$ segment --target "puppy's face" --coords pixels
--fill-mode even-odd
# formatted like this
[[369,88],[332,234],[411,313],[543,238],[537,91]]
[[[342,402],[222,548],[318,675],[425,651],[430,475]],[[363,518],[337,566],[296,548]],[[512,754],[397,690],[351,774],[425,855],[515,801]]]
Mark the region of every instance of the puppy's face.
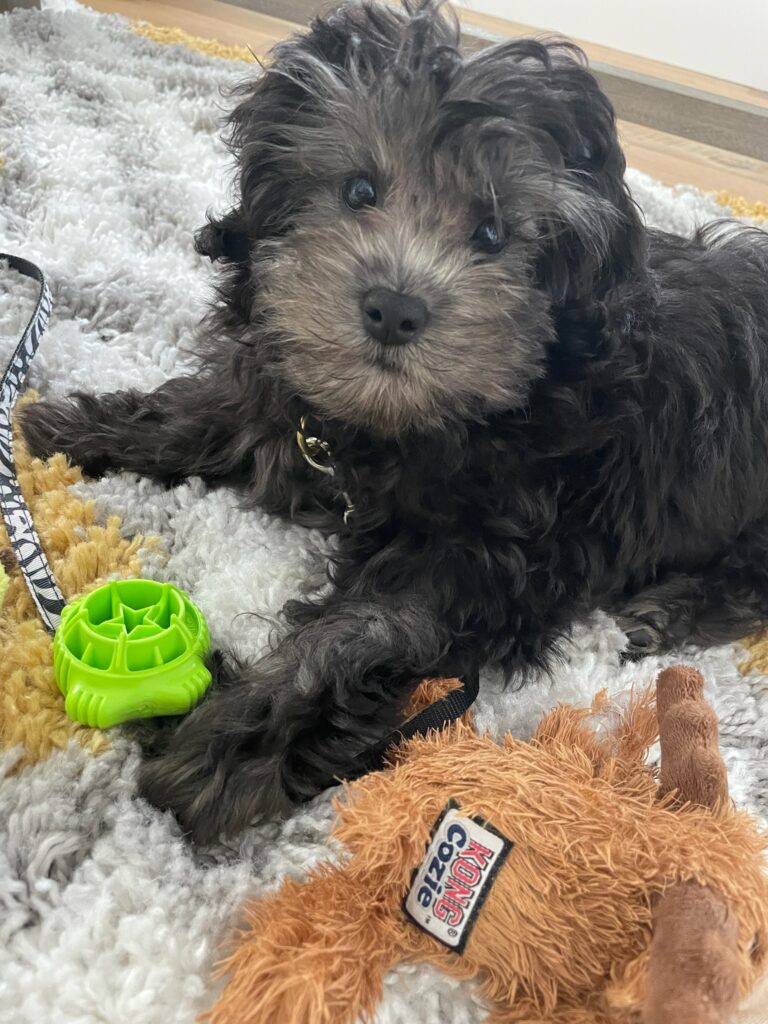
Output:
[[319,412],[389,434],[437,425],[446,417],[479,414],[523,401],[531,379],[541,372],[547,308],[529,288],[529,257],[523,213],[503,204],[505,198],[482,171],[474,172],[469,152],[432,145],[429,135],[435,129],[423,115],[436,112],[412,103],[402,90],[387,95],[350,97],[359,101],[342,111],[330,112],[320,128],[321,137],[302,144],[304,199],[285,235],[261,244],[254,252],[263,286],[259,299],[261,314],[279,338],[279,352],[286,378]]
[[[548,344],[553,344],[552,302],[567,300],[603,263],[621,214],[613,200],[591,185],[588,166],[595,158],[605,164],[606,140],[579,133],[563,82],[554,80],[552,54],[538,43],[516,44],[463,62],[452,45],[452,28],[428,6],[408,15],[355,4],[316,26],[309,36],[279,47],[274,63],[235,114],[234,144],[241,163],[242,219],[255,294],[251,316],[255,331],[270,337],[278,373],[319,414],[392,436],[410,430],[439,429],[446,420],[476,418],[524,404],[532,382],[544,372]],[[604,121],[601,131],[614,139],[611,112],[604,100],[579,116]],[[565,60],[566,75],[599,96],[593,81],[569,55]],[[569,168],[562,143],[575,135],[577,155]],[[567,267],[580,246],[582,267]],[[553,138],[552,120],[563,138]]]

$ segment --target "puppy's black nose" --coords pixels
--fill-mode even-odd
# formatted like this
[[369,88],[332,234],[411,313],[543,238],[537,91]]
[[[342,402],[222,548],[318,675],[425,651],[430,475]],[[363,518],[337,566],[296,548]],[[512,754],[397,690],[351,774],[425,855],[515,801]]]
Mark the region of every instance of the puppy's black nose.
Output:
[[381,343],[389,345],[403,345],[416,339],[423,330],[428,320],[428,312],[426,304],[417,297],[393,291],[385,288],[377,287],[367,292],[362,301],[362,315],[365,329],[370,336]]

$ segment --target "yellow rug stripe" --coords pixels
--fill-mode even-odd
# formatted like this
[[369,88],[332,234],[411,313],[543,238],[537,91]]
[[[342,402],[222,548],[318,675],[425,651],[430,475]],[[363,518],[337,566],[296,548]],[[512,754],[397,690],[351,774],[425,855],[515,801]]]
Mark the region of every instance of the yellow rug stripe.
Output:
[[[65,747],[73,738],[95,754],[110,746],[106,734],[71,721],[64,712],[64,702],[54,679],[52,663],[52,638],[43,625],[21,575],[11,562],[7,592],[0,613],[0,658],[2,681],[0,692],[0,749],[21,745],[25,754],[18,768],[45,758],[52,750]],[[80,470],[69,465],[64,455],[56,455],[45,463],[31,457],[19,435],[13,444],[19,482],[55,576],[67,600],[90,590],[108,578],[139,576],[142,568],[138,549],[156,547],[159,542],[137,537],[129,541],[121,536],[119,518],[115,516],[98,525],[94,503],[81,500],[69,488],[82,479]],[[0,524],[0,550],[9,544],[4,528]],[[35,398],[29,394],[19,401],[20,407]]]
[[768,219],[768,202],[751,202],[741,197],[724,190],[717,193],[715,197],[720,205],[727,208],[734,216],[745,217],[760,220]]
[[135,33],[159,43],[168,45],[177,44],[210,56],[219,57],[227,60],[254,63],[255,58],[251,51],[245,46],[225,44],[215,39],[209,39],[191,35],[179,28],[153,25],[145,22],[136,22],[131,25],[131,30]]
[[739,671],[743,674],[758,673],[762,675],[768,675],[768,629],[741,640],[741,644],[745,647],[748,653],[748,659],[738,664]]

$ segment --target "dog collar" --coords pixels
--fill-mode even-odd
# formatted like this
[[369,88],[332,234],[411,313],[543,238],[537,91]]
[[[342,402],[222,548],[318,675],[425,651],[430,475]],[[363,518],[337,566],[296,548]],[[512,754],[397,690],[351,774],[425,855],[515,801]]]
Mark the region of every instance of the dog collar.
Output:
[[[309,416],[305,413],[301,418],[296,434],[296,441],[300,452],[307,464],[317,471],[336,481],[337,475],[337,468],[329,443],[320,437],[309,433]],[[355,506],[347,492],[339,488],[339,492],[345,503],[345,510],[343,516],[344,525],[349,525],[350,518],[355,511]]]

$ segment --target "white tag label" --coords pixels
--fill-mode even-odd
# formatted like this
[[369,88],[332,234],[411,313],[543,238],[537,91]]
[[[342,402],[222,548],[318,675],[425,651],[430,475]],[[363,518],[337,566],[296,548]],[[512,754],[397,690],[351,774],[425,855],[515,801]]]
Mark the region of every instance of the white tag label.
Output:
[[407,915],[421,928],[458,953],[463,951],[478,914],[498,871],[514,844],[482,819],[462,816],[456,803],[451,801],[436,821],[423,863],[416,869],[404,906]]

